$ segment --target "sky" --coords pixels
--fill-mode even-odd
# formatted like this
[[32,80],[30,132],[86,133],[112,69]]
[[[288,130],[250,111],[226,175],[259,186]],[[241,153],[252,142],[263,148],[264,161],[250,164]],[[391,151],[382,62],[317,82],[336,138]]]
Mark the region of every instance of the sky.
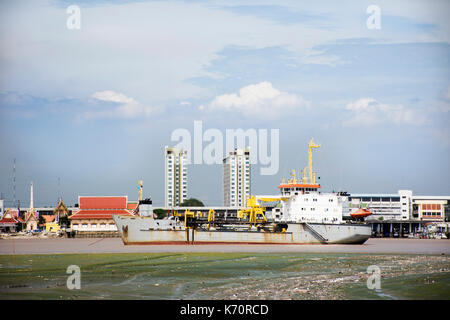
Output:
[[[261,175],[260,163],[252,165],[252,194],[278,194],[277,186],[294,168],[298,172],[308,164],[307,144],[311,138],[322,147],[314,151],[314,165],[324,192],[342,190],[352,193],[394,193],[403,188],[421,195],[450,195],[450,132],[449,128],[450,94],[450,1],[319,1],[311,2],[285,1],[137,1],[16,0],[0,2],[0,191],[7,207],[13,205],[13,163],[16,158],[16,200],[28,207],[30,182],[34,182],[34,206],[55,206],[60,194],[67,205],[77,204],[79,195],[127,195],[129,200],[137,200],[139,179],[144,180],[144,197],[151,196],[155,205],[164,205],[164,145],[173,146],[172,133],[180,128],[194,133],[194,121],[201,121],[204,129],[217,129],[225,135],[227,129],[279,130],[279,168],[275,174]],[[207,205],[222,205],[222,169],[221,164],[189,164],[188,171],[188,196],[200,199]],[[69,8],[72,4],[79,8],[79,21]]]

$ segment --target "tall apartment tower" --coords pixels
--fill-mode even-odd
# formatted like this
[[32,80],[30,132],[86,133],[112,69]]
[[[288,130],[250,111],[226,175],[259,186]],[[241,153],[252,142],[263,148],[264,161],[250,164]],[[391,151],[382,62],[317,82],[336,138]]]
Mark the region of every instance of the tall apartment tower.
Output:
[[165,207],[169,208],[170,207],[179,206],[187,197],[187,151],[174,148],[170,148],[166,145],[165,150]]
[[229,153],[226,158],[223,159],[223,205],[230,207],[242,207],[246,206],[246,201],[251,192],[250,158],[250,149],[236,149]]

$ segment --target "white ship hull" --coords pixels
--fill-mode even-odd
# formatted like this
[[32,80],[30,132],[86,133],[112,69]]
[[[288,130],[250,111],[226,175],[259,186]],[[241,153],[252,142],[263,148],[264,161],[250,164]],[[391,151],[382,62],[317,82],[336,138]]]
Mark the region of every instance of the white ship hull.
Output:
[[229,230],[210,230],[185,228],[183,223],[178,221],[168,219],[160,220],[149,217],[135,217],[114,215],[113,217],[123,241],[125,245],[146,244],[184,244],[188,243],[201,244],[217,244],[221,243],[226,244],[363,244],[371,235],[371,229],[369,225],[363,224],[334,224],[312,223],[288,223],[285,232],[266,232],[255,230],[248,230],[248,225],[239,229],[237,228]]

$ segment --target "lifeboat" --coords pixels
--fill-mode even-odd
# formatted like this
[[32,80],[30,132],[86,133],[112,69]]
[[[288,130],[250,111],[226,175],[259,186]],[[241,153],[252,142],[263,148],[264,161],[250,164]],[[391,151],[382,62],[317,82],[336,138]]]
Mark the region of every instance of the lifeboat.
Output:
[[363,208],[361,208],[359,209],[353,213],[352,213],[349,215],[353,218],[363,218],[368,216],[372,214],[372,212],[367,209]]

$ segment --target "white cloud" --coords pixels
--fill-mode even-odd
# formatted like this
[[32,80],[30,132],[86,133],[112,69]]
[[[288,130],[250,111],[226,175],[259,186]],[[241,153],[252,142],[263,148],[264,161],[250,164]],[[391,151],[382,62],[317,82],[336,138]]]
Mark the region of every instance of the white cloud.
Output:
[[96,92],[91,96],[98,100],[105,102],[110,102],[114,104],[114,107],[110,108],[106,108],[102,107],[97,109],[92,109],[84,113],[83,116],[85,118],[102,118],[106,117],[121,118],[131,118],[144,117],[149,116],[155,113],[160,111],[160,108],[154,107],[145,106],[140,103],[133,98],[127,96],[121,93],[118,93],[114,91],[108,90],[106,91]]
[[385,123],[393,123],[398,125],[402,124],[419,125],[423,124],[426,120],[426,115],[423,113],[416,110],[406,108],[402,105],[390,105],[382,103],[372,98],[362,98],[358,100],[347,104],[346,108],[350,113],[350,118],[342,124],[345,126],[372,126]]
[[450,99],[450,84],[447,89],[447,91],[445,96],[449,101]]
[[209,104],[200,106],[199,109],[209,111],[220,111],[239,112],[246,116],[250,116],[267,117],[267,116],[276,117],[290,112],[296,109],[309,106],[309,102],[305,100],[300,96],[280,91],[273,87],[270,82],[265,81],[260,83],[246,86],[240,89],[238,94],[234,93],[221,95],[214,98]]

